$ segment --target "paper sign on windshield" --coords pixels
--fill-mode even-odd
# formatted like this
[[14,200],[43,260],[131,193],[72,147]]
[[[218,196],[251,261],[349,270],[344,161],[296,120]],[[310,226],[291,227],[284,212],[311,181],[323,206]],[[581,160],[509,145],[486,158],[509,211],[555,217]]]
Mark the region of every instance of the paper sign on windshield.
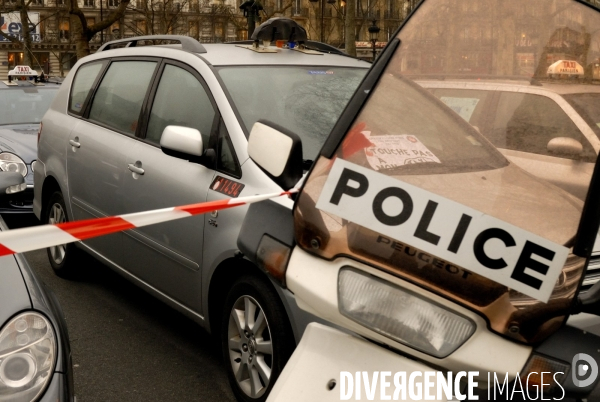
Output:
[[561,273],[569,252],[567,248],[508,223],[461,204],[415,186],[338,158],[333,165],[317,204],[317,208],[414,247],[536,299],[547,302]]
[[370,165],[374,170],[389,169],[409,164],[429,162],[441,163],[440,161],[416,136],[410,135],[385,135],[381,136],[368,136],[369,141],[376,146],[365,149],[367,160]]

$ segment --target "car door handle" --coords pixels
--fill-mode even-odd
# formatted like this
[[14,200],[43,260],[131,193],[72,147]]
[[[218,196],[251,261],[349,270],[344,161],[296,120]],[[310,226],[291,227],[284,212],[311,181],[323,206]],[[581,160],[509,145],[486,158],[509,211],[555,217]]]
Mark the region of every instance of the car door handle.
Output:
[[76,148],[80,148],[81,144],[78,142],[74,140],[69,140],[70,145]]
[[129,170],[140,175],[143,175],[145,171],[141,168],[136,166],[133,164],[128,164],[128,166]]

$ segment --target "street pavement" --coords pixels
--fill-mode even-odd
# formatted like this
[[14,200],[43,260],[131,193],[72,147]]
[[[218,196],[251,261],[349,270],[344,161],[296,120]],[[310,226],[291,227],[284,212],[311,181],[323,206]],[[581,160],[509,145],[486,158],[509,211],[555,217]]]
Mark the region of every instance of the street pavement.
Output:
[[[75,390],[78,402],[109,401],[234,401],[225,373],[218,342],[194,322],[141,290],[111,270],[87,255],[82,258],[80,275],[74,280],[65,280],[53,275],[45,249],[24,254],[40,279],[55,292],[63,308],[67,321],[73,357]],[[3,216],[11,228],[36,223],[22,218]]]

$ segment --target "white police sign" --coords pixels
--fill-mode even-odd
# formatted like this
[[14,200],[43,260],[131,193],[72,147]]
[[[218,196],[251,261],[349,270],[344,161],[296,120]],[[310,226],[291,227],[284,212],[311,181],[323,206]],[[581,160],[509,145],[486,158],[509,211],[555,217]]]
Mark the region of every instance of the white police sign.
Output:
[[328,212],[377,232],[418,248],[536,299],[547,302],[570,252],[567,248],[503,221],[420,188],[346,161],[337,158],[332,168],[317,204],[318,209]]

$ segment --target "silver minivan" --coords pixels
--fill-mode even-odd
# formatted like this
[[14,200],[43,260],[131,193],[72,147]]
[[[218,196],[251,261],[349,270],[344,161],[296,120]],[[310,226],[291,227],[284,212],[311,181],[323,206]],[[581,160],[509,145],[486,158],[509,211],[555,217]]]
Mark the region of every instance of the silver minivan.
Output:
[[[182,45],[140,45],[144,38],[130,38],[119,41],[126,47],[113,49],[114,42],[76,63],[41,123],[38,148],[38,165],[35,170],[34,212],[45,224],[103,217],[214,200],[282,191],[280,186],[247,155],[248,135],[255,122],[262,118],[299,134],[303,148],[304,170],[308,169],[346,104],[371,64],[345,56],[303,49],[224,44],[201,44],[187,37],[168,36]],[[240,207],[141,228],[47,249],[52,267],[59,276],[72,275],[79,248],[95,257],[125,277],[220,336],[230,382],[238,400],[264,400],[311,317],[299,310],[291,293],[275,285],[267,276],[244,257],[235,244],[248,207]],[[283,208],[292,208],[292,199],[278,199]]]

